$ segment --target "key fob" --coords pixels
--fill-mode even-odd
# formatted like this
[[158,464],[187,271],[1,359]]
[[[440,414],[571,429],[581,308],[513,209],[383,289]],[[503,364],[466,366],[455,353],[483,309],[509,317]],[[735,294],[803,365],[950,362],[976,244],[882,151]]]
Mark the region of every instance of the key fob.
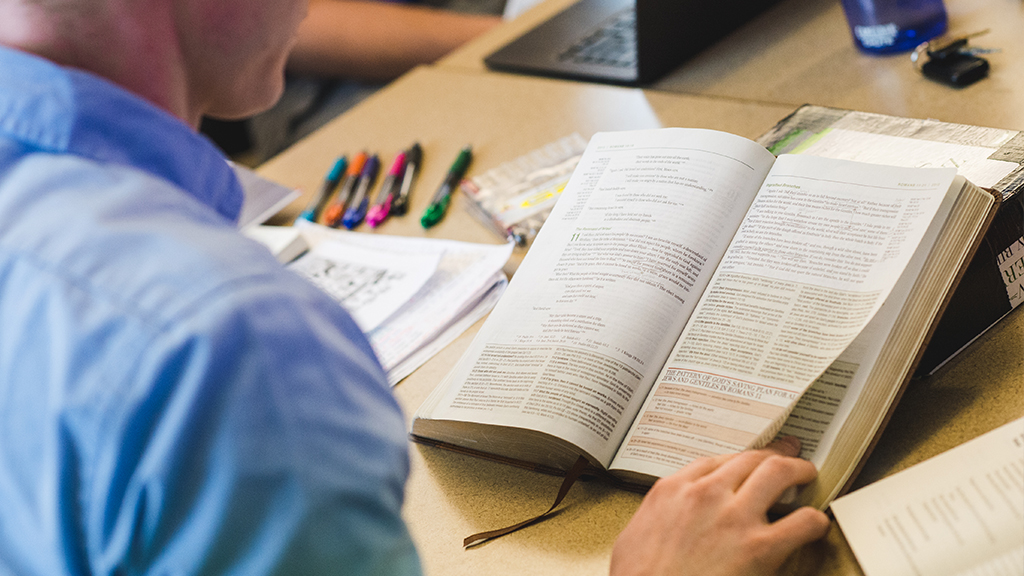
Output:
[[989,64],[987,60],[979,57],[961,53],[954,53],[940,59],[931,59],[921,66],[921,71],[929,78],[955,86],[967,86],[985,77],[989,70]]

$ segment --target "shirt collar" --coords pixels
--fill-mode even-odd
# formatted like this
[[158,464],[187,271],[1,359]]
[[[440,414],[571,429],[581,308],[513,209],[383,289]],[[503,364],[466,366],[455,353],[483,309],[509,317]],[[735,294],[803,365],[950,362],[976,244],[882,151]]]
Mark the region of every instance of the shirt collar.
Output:
[[213,144],[177,118],[104,79],[86,72],[60,66],[39,57],[0,46],[0,133],[33,148],[47,152],[72,154],[100,162],[128,165],[168,180],[233,222],[237,220],[242,204],[242,189],[226,160]]

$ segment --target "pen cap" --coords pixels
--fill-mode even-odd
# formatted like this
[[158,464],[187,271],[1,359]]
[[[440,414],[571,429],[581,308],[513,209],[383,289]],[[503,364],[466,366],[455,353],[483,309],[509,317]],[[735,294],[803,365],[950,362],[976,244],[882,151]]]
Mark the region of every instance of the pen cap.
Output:
[[346,172],[346,176],[350,176],[354,177],[359,176],[367,159],[367,156],[365,152],[359,152],[353,159],[351,163],[350,163]]
[[468,146],[461,150],[459,154],[449,170],[450,173],[457,174],[461,177],[461,175],[465,174],[472,157],[471,148]]
[[379,159],[375,154],[366,159],[361,172],[361,177],[371,178],[375,178],[379,169]]
[[381,186],[377,196],[376,204],[382,204],[387,197],[390,206],[390,200],[393,195],[397,194],[404,171],[405,165],[405,156],[404,152],[400,152],[394,160]]
[[406,165],[412,164],[413,165],[417,165],[421,163],[422,157],[422,149],[419,143],[415,142],[405,154]]
[[342,176],[347,166],[347,160],[345,156],[343,156],[337,159],[326,178],[329,181],[337,182]]
[[392,164],[389,170],[389,175],[397,177],[401,174],[403,170],[405,165],[406,155],[404,152],[399,152]]

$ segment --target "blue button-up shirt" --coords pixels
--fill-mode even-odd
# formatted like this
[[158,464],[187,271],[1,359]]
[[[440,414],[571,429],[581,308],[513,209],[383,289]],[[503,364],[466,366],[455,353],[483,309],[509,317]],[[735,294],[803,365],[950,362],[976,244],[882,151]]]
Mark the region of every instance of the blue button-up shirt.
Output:
[[0,574],[33,575],[82,574],[418,574],[416,553],[399,514],[409,461],[401,414],[369,345],[350,318],[326,296],[277,264],[264,248],[241,237],[234,229],[242,191],[220,153],[179,120],[100,78],[0,47]]

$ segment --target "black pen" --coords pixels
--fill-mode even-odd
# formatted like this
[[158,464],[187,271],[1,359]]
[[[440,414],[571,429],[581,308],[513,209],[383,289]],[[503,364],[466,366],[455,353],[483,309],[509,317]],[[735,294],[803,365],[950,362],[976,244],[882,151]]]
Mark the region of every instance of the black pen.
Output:
[[401,186],[396,196],[394,197],[391,208],[391,213],[400,216],[406,214],[408,210],[408,205],[412,183],[418,173],[418,168],[422,160],[422,150],[418,141],[405,153],[404,172]]

